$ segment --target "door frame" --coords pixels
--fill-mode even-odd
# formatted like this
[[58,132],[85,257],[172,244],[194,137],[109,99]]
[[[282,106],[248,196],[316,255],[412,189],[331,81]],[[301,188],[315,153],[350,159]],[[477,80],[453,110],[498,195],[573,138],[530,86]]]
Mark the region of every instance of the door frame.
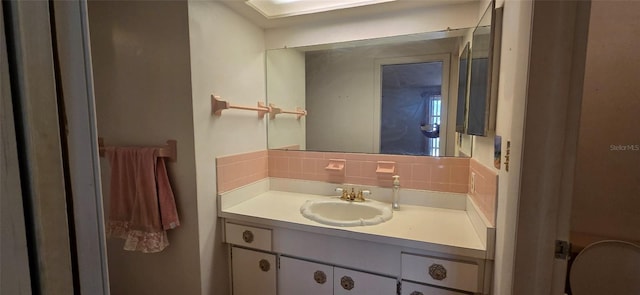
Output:
[[55,26],[56,51],[59,62],[59,83],[62,92],[67,133],[66,137],[70,186],[72,191],[74,223],[76,242],[80,294],[110,294],[109,286],[108,266],[103,204],[97,127],[89,29],[87,1],[52,1]]
[[512,294],[563,294],[568,260],[555,258],[555,240],[569,240],[570,212],[582,97],[590,1],[534,1],[529,62],[529,73],[526,100],[525,127],[523,135],[522,164],[520,179],[521,184],[518,203],[515,257]]
[[[441,108],[448,111],[441,111],[440,138],[440,154],[445,155],[447,145],[448,134],[449,103],[450,99],[449,95],[450,91],[450,77],[451,54],[447,53],[441,54],[434,54],[414,56],[386,58],[376,59],[374,65],[374,94],[373,124],[372,128],[373,136],[373,153],[380,153],[380,147],[381,118],[382,86],[382,75],[381,70],[384,65],[408,64],[417,63],[442,62],[442,74],[441,97],[447,99],[441,99]],[[454,139],[454,136],[449,137]]]

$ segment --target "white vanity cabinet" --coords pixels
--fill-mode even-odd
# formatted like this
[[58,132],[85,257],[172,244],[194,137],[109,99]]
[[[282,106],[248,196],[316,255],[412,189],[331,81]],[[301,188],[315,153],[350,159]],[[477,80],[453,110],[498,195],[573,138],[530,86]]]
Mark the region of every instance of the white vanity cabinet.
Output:
[[332,295],[374,295],[378,294],[383,295],[392,295],[397,293],[397,280],[392,278],[318,263],[282,256],[280,259],[278,278],[279,295]]
[[293,258],[281,256],[280,261],[278,277],[279,295],[329,295],[333,294],[333,267],[329,265],[311,262]]
[[265,295],[277,295],[277,273],[276,256],[273,254],[244,249],[236,247],[231,247],[231,254],[232,275],[233,279],[232,287],[234,295],[254,295],[258,294]]

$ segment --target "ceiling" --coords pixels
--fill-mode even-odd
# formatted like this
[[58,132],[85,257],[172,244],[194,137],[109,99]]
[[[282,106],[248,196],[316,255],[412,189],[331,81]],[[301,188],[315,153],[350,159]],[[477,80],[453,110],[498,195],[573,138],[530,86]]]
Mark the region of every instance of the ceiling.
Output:
[[[232,10],[246,18],[258,26],[265,29],[284,27],[304,24],[308,24],[316,22],[335,21],[360,17],[374,16],[379,14],[396,13],[429,7],[457,4],[476,1],[478,0],[399,0],[391,2],[362,6],[316,13],[269,19],[245,3],[245,0],[216,0],[223,3]],[[309,0],[312,1],[328,1],[326,0]]]

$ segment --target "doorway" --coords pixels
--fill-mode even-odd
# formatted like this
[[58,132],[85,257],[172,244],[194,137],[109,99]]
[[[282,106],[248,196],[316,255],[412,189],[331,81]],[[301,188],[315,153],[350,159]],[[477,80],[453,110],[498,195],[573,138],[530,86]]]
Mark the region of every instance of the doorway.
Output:
[[374,127],[374,132],[376,139],[375,145],[380,153],[393,154],[433,156],[443,156],[446,144],[447,132],[447,117],[449,74],[449,55],[431,55],[385,59],[376,61],[375,98],[380,101],[375,104],[381,110],[373,112],[381,117],[373,121],[380,125]]
[[442,107],[441,98],[443,61],[418,63],[383,65],[381,71],[382,71],[380,149],[381,153],[435,156],[440,156],[440,149],[439,127],[441,123]]

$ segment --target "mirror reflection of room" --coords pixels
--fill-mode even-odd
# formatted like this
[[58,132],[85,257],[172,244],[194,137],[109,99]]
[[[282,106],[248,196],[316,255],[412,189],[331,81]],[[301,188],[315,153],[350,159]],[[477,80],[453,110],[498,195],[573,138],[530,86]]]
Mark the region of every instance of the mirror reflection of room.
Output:
[[458,80],[457,62],[462,36],[471,34],[471,29],[460,29],[441,34],[429,33],[307,47],[267,50],[267,98],[270,104],[286,106],[290,108],[303,107],[308,111],[308,115],[300,120],[285,118],[269,121],[268,148],[322,151],[438,156],[470,155],[457,152],[455,131],[457,84],[448,82]]

